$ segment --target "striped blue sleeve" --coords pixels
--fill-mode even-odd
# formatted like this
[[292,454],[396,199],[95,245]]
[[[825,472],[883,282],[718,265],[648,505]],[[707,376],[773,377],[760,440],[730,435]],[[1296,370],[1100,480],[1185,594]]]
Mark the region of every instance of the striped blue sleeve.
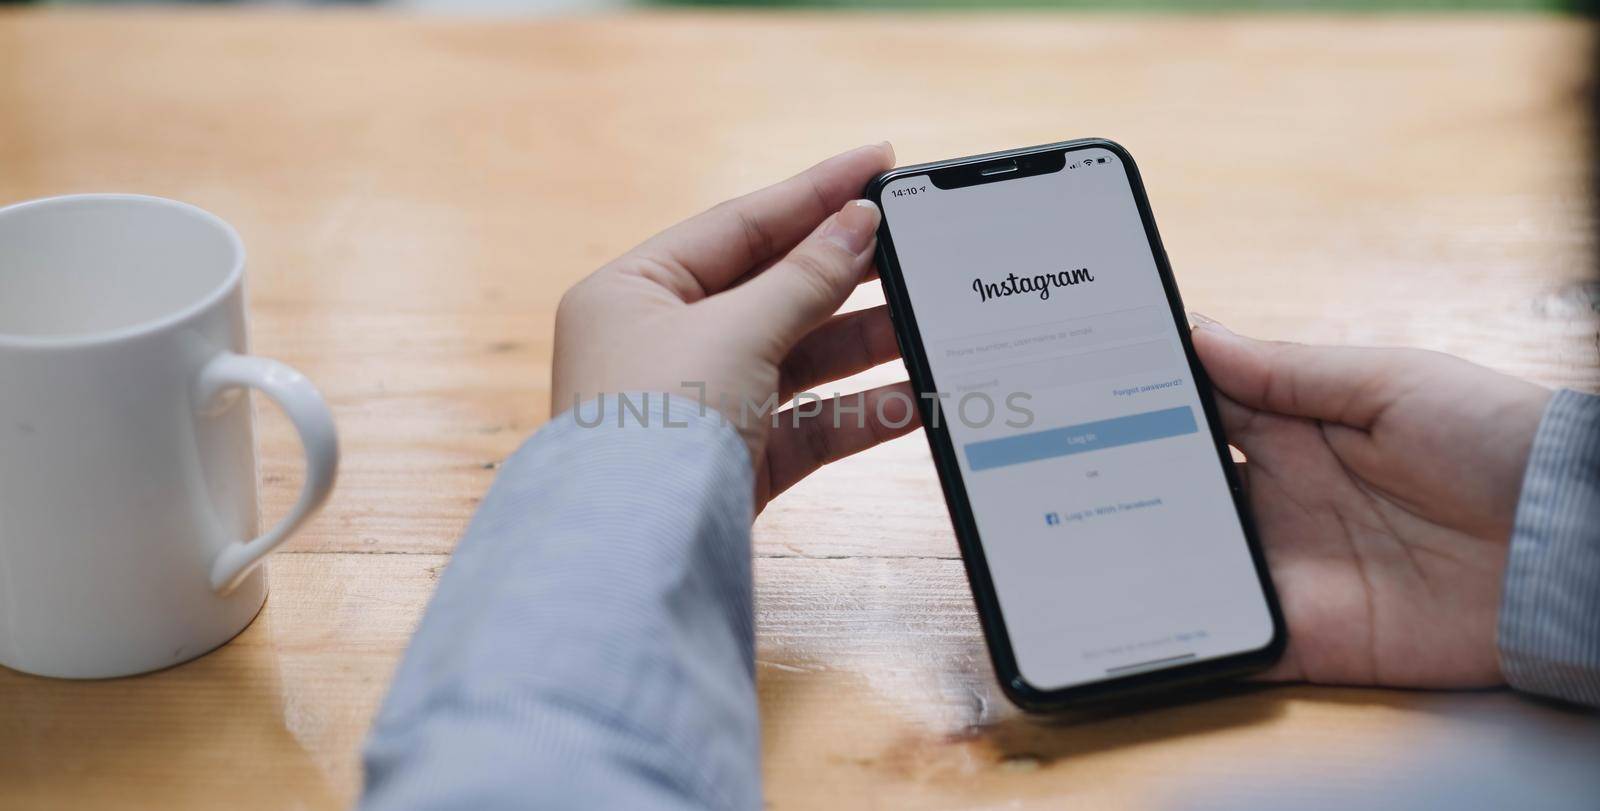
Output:
[[[714,412],[701,416],[694,401],[654,396],[642,415],[627,413],[620,428],[609,397],[601,424],[586,428],[571,411],[545,426],[506,462],[451,559],[374,723],[365,751],[364,809],[499,809],[522,808],[649,809],[747,809],[760,807],[759,736],[754,679],[750,532],[754,480],[745,442]],[[590,402],[580,412],[589,420],[598,404]]]
[[1509,684],[1524,691],[1600,707],[1600,397],[1566,390],[1556,393],[1546,411],[1533,444],[1515,520],[1499,618],[1498,641],[1501,666]]

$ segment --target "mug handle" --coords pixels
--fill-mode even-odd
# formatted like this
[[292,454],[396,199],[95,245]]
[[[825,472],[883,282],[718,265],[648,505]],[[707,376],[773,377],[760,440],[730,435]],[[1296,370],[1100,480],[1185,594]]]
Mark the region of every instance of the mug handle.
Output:
[[288,515],[263,535],[248,541],[233,541],[223,548],[214,560],[210,575],[211,587],[220,594],[227,595],[248,575],[263,557],[286,540],[323,505],[331,493],[337,473],[339,452],[333,416],[321,393],[301,374],[283,363],[266,358],[222,352],[209,361],[201,370],[195,386],[195,401],[203,410],[228,390],[240,387],[257,388],[277,403],[298,431],[306,457],[306,477],[298,500]]

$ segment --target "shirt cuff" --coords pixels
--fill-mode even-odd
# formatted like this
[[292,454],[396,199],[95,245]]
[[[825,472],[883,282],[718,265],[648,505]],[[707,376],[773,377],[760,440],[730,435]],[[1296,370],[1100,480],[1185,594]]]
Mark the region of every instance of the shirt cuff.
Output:
[[1533,443],[1516,514],[1499,617],[1498,642],[1501,668],[1509,684],[1518,690],[1600,707],[1600,397],[1563,389],[1555,394],[1548,406]]
[[753,510],[753,470],[747,444],[720,415],[690,400],[653,393],[627,396],[634,408],[618,409],[619,397],[593,401],[553,419],[506,461],[451,560],[378,715],[367,749],[367,808],[511,807],[529,801],[552,807],[760,807],[760,740],[754,679],[750,528]]

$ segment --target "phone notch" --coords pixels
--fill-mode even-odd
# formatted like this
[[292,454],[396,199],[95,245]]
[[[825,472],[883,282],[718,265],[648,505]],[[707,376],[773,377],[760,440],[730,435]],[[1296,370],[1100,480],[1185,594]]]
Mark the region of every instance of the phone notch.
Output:
[[927,174],[931,182],[937,189],[948,190],[1058,172],[1065,166],[1064,151],[1049,152],[997,157],[979,161],[965,162],[935,169]]
[[1016,160],[1008,160],[1001,163],[980,169],[979,176],[988,177],[1010,173],[1018,171],[1018,166]]

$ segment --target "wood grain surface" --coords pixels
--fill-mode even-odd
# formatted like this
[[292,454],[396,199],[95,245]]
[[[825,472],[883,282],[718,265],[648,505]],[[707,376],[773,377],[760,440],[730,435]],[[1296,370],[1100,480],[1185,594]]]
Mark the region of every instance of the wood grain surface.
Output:
[[[269,566],[273,591],[263,615],[231,645],[198,661],[146,677],[74,684],[0,672],[0,808],[337,808],[356,796],[363,732],[450,551],[500,462],[546,418],[553,308],[565,287],[629,245],[688,214],[851,146],[889,137],[906,163],[1093,134],[1120,140],[1139,160],[1187,304],[1242,331],[1280,339],[1434,347],[1549,385],[1600,389],[1589,126],[1591,22],[1551,16],[1224,17],[661,13],[530,21],[417,19],[354,12],[8,11],[0,14],[0,203],[78,191],[136,191],[193,201],[236,224],[248,248],[254,350],[298,366],[324,389],[338,416],[346,458],[330,507]],[[1282,778],[1308,792],[1392,773],[1407,756],[1444,741],[1498,736],[1515,721],[1563,726],[1594,722],[1499,691],[1439,694],[1297,686],[1246,690],[1134,714],[1047,724],[1019,717],[995,689],[924,440],[912,435],[821,472],[775,501],[756,524],[760,680],[768,803],[775,808],[1152,808],[1204,791],[1235,798]],[[299,452],[286,422],[262,408],[264,511],[282,515],[298,491]],[[844,392],[904,375],[893,363],[841,383]],[[882,300],[865,286],[850,307]]]

